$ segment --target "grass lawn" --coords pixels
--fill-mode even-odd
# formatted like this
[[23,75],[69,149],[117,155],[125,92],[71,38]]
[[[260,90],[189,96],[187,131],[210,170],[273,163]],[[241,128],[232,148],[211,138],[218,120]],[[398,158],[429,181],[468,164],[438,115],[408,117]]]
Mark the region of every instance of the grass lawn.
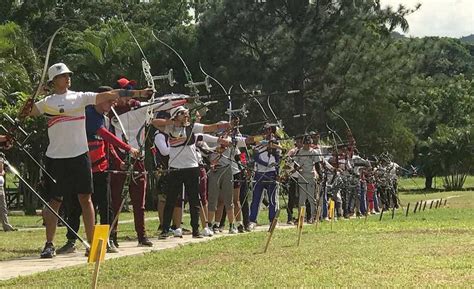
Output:
[[[314,225],[304,226],[300,247],[296,247],[297,237],[296,229],[277,230],[267,253],[262,253],[266,237],[264,232],[246,234],[228,238],[221,238],[208,243],[195,244],[135,257],[128,257],[106,261],[101,267],[99,282],[100,287],[264,287],[337,286],[365,287],[440,286],[471,287],[474,281],[474,191],[429,193],[426,197],[422,194],[401,194],[402,203],[452,196],[458,197],[449,199],[447,207],[428,210],[405,217],[403,211],[398,211],[393,221],[388,214],[381,223],[377,216],[370,216],[366,222],[362,219],[335,222],[332,231],[329,223],[324,223],[317,229]],[[54,275],[47,272],[0,282],[0,286],[37,287],[89,287],[93,268],[88,264],[55,271]]]

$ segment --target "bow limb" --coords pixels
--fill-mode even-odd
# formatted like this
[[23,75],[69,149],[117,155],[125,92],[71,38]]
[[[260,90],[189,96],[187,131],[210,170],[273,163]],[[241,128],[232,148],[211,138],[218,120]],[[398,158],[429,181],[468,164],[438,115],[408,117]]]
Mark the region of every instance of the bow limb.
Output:
[[348,147],[350,157],[352,157],[353,152],[356,144],[355,139],[352,133],[352,131],[346,120],[339,114],[337,113],[331,108],[331,112],[339,118],[345,123],[347,130],[347,135],[349,144]]
[[183,65],[184,66],[184,70],[185,76],[190,87],[194,95],[198,95],[199,91],[195,85],[193,80],[192,75],[186,63],[183,58],[175,49],[165,42],[157,37],[154,32],[153,29],[151,32],[153,37],[159,42],[165,46],[173,52],[179,59]]
[[335,164],[336,162],[335,170],[337,170],[339,166],[339,158],[338,145],[335,136],[337,135],[338,137],[341,141],[342,143],[342,139],[340,139],[339,135],[338,135],[335,130],[331,129],[327,123],[326,122],[326,126],[330,132],[331,132],[334,145],[335,151],[336,153],[334,157],[335,157]]
[[[154,93],[152,95],[149,101],[152,103],[155,101],[155,95],[156,89],[152,73],[151,72],[151,66],[148,61],[143,49],[135,36],[122,17],[122,22],[137,46],[142,56],[142,71],[144,75],[148,87],[152,89]],[[154,116],[153,114],[153,110],[152,106],[147,108],[146,114],[145,121],[142,127],[138,131],[136,137],[139,148],[142,153],[145,147],[145,141],[140,144],[140,135],[143,129],[145,129],[149,127],[152,121]],[[150,131],[151,130],[147,129],[144,135],[144,140],[146,139]],[[121,127],[123,126],[117,114],[116,116]]]
[[126,131],[122,122],[119,116],[116,111],[113,107],[111,107],[111,111],[112,111],[114,115],[117,120],[122,131],[122,135],[124,136],[124,139],[127,144],[129,143],[129,139],[127,135]]
[[[335,134],[336,135],[340,141],[341,143],[345,143],[344,142],[338,133],[333,129],[326,123],[326,126],[330,132],[334,134],[333,136],[333,138]],[[337,142],[336,143],[337,145]]]
[[48,46],[45,62],[43,67],[43,71],[41,77],[39,85],[37,89],[32,97],[33,99],[38,96],[42,88],[42,85],[45,79],[48,66],[49,59],[51,50],[52,49],[52,45],[56,36],[62,28],[62,26],[55,31],[50,40]]
[[202,67],[201,63],[199,61],[199,67],[201,71],[204,75],[218,84],[219,86],[227,96],[228,100],[229,121],[230,123],[232,116],[230,112],[232,109],[232,98],[231,100],[230,92],[231,88],[228,90],[225,89],[221,82],[220,82],[215,78],[210,75],[206,72],[204,70]]
[[[146,82],[147,82],[147,86],[153,89],[153,92],[156,92],[156,90],[152,74],[151,73],[151,67],[142,48],[137,39],[122,17],[122,21],[125,27],[133,39],[135,43],[139,49],[142,55],[142,70],[144,74]],[[153,100],[154,98],[154,93],[152,96]]]
[[341,115],[337,113],[331,108],[330,111],[344,122],[348,130],[350,130],[350,128],[347,122]]
[[247,90],[243,88],[242,84],[239,85],[242,91],[250,96],[250,98],[254,100],[258,105],[262,111],[264,115],[266,122],[269,118],[265,110],[262,105],[253,94],[248,92]]
[[37,88],[33,95],[28,99],[20,111],[19,115],[18,115],[17,119],[20,120],[24,119],[30,112],[32,108],[36,98],[40,93],[43,88],[43,84],[45,80],[49,62],[50,54],[52,49],[52,45],[56,36],[62,29],[62,26],[55,31],[50,40],[48,46],[45,61],[43,67],[43,69],[39,83]]
[[[270,101],[270,96],[268,96],[267,99],[267,105],[275,120],[278,125],[277,130],[275,134],[281,139],[285,139],[289,138],[289,136],[284,130],[284,128],[282,120],[277,117],[274,111],[271,106]],[[290,145],[291,147],[293,144],[291,141],[286,144],[285,145],[287,149],[290,149]]]

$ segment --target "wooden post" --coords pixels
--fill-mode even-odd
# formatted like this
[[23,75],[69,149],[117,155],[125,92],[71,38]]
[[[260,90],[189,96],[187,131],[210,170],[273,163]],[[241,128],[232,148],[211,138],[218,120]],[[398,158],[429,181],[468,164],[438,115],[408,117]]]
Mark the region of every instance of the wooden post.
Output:
[[415,214],[417,210],[418,206],[419,203],[417,201],[413,212]]
[[322,188],[318,185],[316,185],[315,190],[316,195],[318,196],[317,198],[316,205],[317,205],[316,209],[316,213],[315,220],[314,220],[316,228],[318,228],[318,224],[320,220],[320,216],[322,213],[322,205],[323,205],[321,193]]
[[103,239],[99,239],[98,242],[97,252],[95,262],[93,277],[92,282],[92,288],[95,289],[97,288],[98,279],[100,266],[101,261],[100,260],[101,253],[104,240]]
[[300,209],[299,215],[298,226],[298,237],[297,246],[299,246],[302,233],[302,231],[304,220],[305,210],[305,206],[302,206]]
[[333,224],[335,216],[335,203],[333,199],[330,199],[329,204],[329,212],[328,212],[331,224],[331,231],[333,228]]
[[435,209],[437,209],[439,205],[439,200],[436,200]]
[[429,209],[432,209],[432,205],[433,207],[434,200],[432,200],[430,205]]
[[447,199],[445,199],[444,202],[444,207],[445,207],[447,203]]
[[335,213],[336,215],[335,210],[335,201],[334,204],[332,208],[332,213],[331,226],[331,230],[333,229],[333,225],[335,218]]
[[407,217],[409,213],[410,203],[408,203],[406,211],[406,217]]
[[427,201],[424,202],[423,211],[426,209]]
[[441,198],[439,202],[439,208],[441,208],[442,203],[443,199]]
[[270,226],[269,231],[270,234],[269,235],[265,246],[264,253],[266,253],[268,248],[274,231],[278,222],[279,215],[280,213],[280,209],[278,209],[274,218]]

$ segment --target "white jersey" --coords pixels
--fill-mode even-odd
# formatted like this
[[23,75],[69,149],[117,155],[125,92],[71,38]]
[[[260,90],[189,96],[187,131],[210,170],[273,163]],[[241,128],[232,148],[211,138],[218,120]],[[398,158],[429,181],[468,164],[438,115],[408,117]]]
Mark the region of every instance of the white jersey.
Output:
[[240,170],[238,164],[235,160],[236,156],[240,155],[240,151],[238,148],[228,147],[221,154],[215,153],[217,152],[212,153],[209,157],[209,159],[211,163],[216,161],[217,159],[217,165],[220,167],[227,167],[230,165],[233,176],[234,175],[240,172]]
[[396,179],[398,178],[397,171],[398,171],[400,167],[397,163],[393,162],[390,162],[388,166],[388,170],[389,174],[392,179]]
[[[257,145],[255,148],[256,154],[259,154],[255,157],[268,164],[266,165],[261,164],[256,161],[255,164],[255,172],[262,173],[275,172],[276,170],[277,162],[277,158],[272,154],[268,153],[268,150],[266,145]],[[279,154],[279,150],[275,150],[278,152]]]
[[63,158],[72,158],[88,152],[88,145],[85,126],[85,106],[96,104],[96,97],[97,93],[89,92],[77,92],[68,90],[65,94],[54,94],[46,97],[35,104],[40,113],[48,117],[48,130],[49,144],[46,152],[46,156],[54,159]]
[[[165,127],[164,132],[169,135],[169,140],[170,148],[169,157],[170,155],[169,164],[169,168],[189,168],[198,167],[200,159],[198,153],[197,153],[195,144],[196,140],[189,135],[187,135],[186,127],[178,127],[171,125]],[[201,133],[203,132],[204,125],[199,123],[195,123],[192,127],[191,132],[192,134]],[[187,140],[191,143],[185,144]]]
[[323,161],[323,158],[319,149],[315,149],[311,148],[309,150],[301,149],[298,150],[294,156],[294,160],[296,161],[300,168],[299,171],[302,175],[307,176],[311,176],[309,175],[316,177],[317,174],[315,168],[315,164]]
[[[180,101],[163,102],[159,102],[151,104],[147,102],[142,102],[139,107],[133,108],[131,110],[126,112],[119,115],[120,120],[126,132],[127,137],[129,138],[128,142],[130,146],[136,149],[140,148],[138,139],[144,139],[145,135],[145,130],[143,127],[147,119],[147,115],[149,108],[154,112],[168,110],[172,108],[183,104],[183,101],[179,100]],[[119,122],[115,116],[111,118],[111,123],[115,130],[115,135],[121,140],[123,136],[122,128]]]

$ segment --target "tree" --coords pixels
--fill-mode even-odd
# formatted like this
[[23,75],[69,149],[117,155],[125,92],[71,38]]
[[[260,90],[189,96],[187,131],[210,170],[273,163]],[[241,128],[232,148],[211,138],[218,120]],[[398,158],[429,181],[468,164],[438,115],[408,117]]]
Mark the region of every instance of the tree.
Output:
[[[335,122],[338,129],[345,129],[344,124],[336,120],[329,110],[334,109],[342,113],[353,126],[357,140],[365,139],[366,147],[361,147],[364,152],[386,150],[395,151],[399,160],[408,161],[414,137],[404,126],[403,121],[395,117],[397,111],[395,103],[387,100],[386,83],[370,78],[382,74],[386,79],[393,75],[391,67],[386,65],[384,49],[394,50],[390,32],[397,27],[407,28],[405,16],[414,11],[401,7],[395,11],[391,9],[382,9],[377,1],[313,1],[269,1],[265,4],[245,1],[224,1],[210,6],[199,19],[198,29],[200,50],[203,54],[202,60],[206,67],[215,67],[211,74],[219,76],[227,87],[231,85],[238,86],[237,79],[247,87],[259,87],[268,92],[298,89],[300,93],[291,98],[271,98],[271,104],[278,112],[278,117],[290,118],[292,114],[305,112],[310,116],[303,122],[286,123],[291,134],[300,133],[309,126],[321,129],[329,122]],[[383,145],[394,140],[403,140],[392,146]],[[251,115],[261,116],[256,107]],[[380,141],[375,141],[375,135],[380,135]],[[372,127],[374,131],[365,130],[364,127]],[[256,116],[249,121],[257,121]]]

